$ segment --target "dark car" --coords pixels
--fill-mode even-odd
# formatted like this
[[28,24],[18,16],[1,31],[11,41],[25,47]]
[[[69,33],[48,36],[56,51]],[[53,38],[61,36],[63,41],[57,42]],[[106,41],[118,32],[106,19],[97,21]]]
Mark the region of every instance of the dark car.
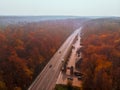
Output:
[[70,69],[70,67],[67,67],[67,69]]
[[80,76],[78,76],[78,80],[82,80],[82,77]]
[[61,51],[58,52],[61,53]]
[[64,71],[65,69],[63,66],[61,70]]
[[73,80],[73,78],[71,77],[66,78],[69,80]]
[[82,76],[83,74],[79,72],[74,72],[74,75],[77,76]]
[[51,65],[48,67],[51,68],[53,66]]

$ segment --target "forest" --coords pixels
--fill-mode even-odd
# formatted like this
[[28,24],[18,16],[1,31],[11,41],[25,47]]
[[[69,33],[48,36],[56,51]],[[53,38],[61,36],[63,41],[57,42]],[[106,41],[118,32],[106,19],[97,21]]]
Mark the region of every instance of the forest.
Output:
[[36,77],[42,70],[47,63],[57,50],[71,33],[77,28],[77,25],[79,20],[48,20],[50,21],[34,22],[29,22],[25,23],[25,22],[17,24],[10,24],[6,26],[1,26],[0,31],[0,90],[26,90]]
[[81,65],[80,63],[81,70],[84,75],[83,78],[83,90],[120,90],[120,19],[116,19],[108,18],[107,19],[103,18],[104,19],[98,19],[92,20],[86,23],[83,27],[83,29],[81,35],[82,50],[82,54],[83,60]]

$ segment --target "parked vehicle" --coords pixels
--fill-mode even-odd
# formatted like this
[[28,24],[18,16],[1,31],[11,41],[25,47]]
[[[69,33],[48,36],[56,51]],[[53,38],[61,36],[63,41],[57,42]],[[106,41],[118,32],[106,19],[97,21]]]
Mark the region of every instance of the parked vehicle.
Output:
[[80,76],[78,76],[78,80],[82,80],[82,77]]
[[66,72],[66,67],[64,66],[62,66],[61,70],[63,71],[61,72]]
[[64,59],[63,58],[61,62],[64,63]]
[[67,79],[69,80],[73,80],[73,77],[68,77]]
[[70,67],[67,67],[67,69],[70,69]]
[[79,72],[74,72],[74,75],[77,76],[82,76],[83,74]]

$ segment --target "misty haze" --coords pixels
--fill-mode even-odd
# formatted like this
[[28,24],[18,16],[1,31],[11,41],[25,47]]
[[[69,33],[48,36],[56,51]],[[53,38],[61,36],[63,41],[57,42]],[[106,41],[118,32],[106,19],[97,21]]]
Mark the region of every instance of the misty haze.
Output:
[[18,1],[14,0],[10,1],[5,0],[0,2],[0,90],[120,90],[120,13],[119,0],[93,0],[89,1],[85,0],[51,0],[34,0]]

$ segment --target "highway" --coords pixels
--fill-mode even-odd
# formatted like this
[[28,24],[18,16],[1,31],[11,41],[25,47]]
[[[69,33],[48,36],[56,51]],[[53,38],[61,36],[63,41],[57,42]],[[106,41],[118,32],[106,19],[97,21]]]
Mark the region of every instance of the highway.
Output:
[[67,39],[59,49],[50,60],[47,65],[46,65],[42,71],[37,77],[35,80],[28,89],[29,90],[53,90],[55,86],[56,82],[57,79],[61,69],[62,65],[62,61],[66,56],[71,46],[72,45],[75,38],[79,33],[79,32],[81,28],[80,28],[76,30],[67,38]]

